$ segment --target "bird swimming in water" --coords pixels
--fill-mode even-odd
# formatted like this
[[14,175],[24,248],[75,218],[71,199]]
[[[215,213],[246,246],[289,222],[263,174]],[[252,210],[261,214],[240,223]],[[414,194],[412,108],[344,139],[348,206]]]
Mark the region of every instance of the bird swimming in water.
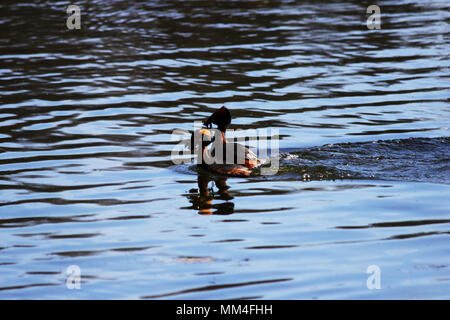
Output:
[[226,139],[225,134],[227,129],[231,123],[231,115],[230,110],[223,106],[213,113],[211,115],[203,124],[206,128],[211,128],[213,123],[217,126],[220,131],[220,137],[223,148],[222,156],[224,163],[229,163],[230,161],[235,164],[239,164],[245,167],[250,168],[254,168],[260,165],[261,161],[258,159],[257,155],[248,148],[242,145],[235,142],[230,142]]
[[235,163],[223,163],[223,161],[217,161],[214,156],[207,148],[213,141],[211,133],[208,129],[203,128],[194,132],[191,137],[191,142],[192,150],[197,153],[197,157],[198,165],[203,168],[209,171],[223,175],[230,176],[241,177],[245,177],[249,176],[252,172],[248,167]]

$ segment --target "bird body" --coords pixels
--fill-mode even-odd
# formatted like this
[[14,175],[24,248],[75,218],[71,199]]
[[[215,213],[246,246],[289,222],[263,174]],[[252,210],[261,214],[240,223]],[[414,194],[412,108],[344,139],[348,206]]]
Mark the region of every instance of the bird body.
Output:
[[[231,112],[225,107],[221,107],[210,116],[204,123],[205,128],[198,130],[193,134],[191,139],[194,147],[197,151],[198,165],[212,172],[229,176],[248,176],[252,173],[251,169],[260,165],[261,163],[256,154],[248,148],[236,142],[229,142],[225,137],[225,132],[231,122]],[[212,128],[212,124],[217,125],[218,129],[213,136],[208,128]],[[213,142],[211,152],[206,148]]]

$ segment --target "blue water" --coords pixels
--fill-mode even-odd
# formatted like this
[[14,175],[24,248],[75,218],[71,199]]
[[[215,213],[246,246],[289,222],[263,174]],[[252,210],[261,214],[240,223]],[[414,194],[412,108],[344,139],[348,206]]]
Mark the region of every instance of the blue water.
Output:
[[[26,2],[1,1],[0,26],[0,299],[450,299],[450,261],[449,248],[450,218],[450,107],[448,4],[436,1],[381,1],[381,30],[366,29],[366,7],[356,1],[325,2],[265,1],[214,2],[154,1],[139,4],[121,1],[78,1],[81,11],[81,30],[66,29],[66,3],[52,1]],[[227,178],[199,171],[194,164],[174,164],[171,159],[173,129],[192,130],[193,121],[203,121],[221,105],[227,105],[233,116],[231,129],[256,129],[279,130],[279,152],[269,155],[280,162],[279,170],[272,176],[261,175],[257,169],[250,178]],[[369,289],[367,267],[374,265],[380,269],[380,289]],[[80,289],[70,289],[69,266],[80,268]]]

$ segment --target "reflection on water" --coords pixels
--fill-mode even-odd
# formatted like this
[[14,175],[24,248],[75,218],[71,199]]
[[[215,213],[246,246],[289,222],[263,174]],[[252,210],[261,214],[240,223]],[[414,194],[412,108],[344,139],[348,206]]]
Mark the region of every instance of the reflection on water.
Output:
[[[198,210],[198,213],[204,215],[217,214],[226,215],[234,212],[234,203],[230,200],[234,199],[228,192],[229,187],[226,183],[227,179],[226,177],[212,177],[206,173],[199,173],[198,178],[198,189],[191,189],[187,196],[192,205],[191,209]],[[208,187],[210,182],[213,182],[216,189]],[[216,202],[223,200],[222,202],[213,204],[213,201]]]
[[[449,127],[449,5],[442,1],[379,1],[382,19],[381,30],[366,29],[366,5],[359,1],[196,1],[76,1],[81,9],[81,30],[66,30],[67,3],[56,1],[0,1],[0,232],[0,298],[104,299],[149,298],[224,299],[231,298],[340,298],[449,298],[450,261],[448,257],[450,156]],[[173,129],[192,130],[193,121],[201,121],[224,104],[233,114],[232,129],[276,129],[280,134],[280,171],[272,177],[256,173],[248,178],[226,178],[198,171],[190,165],[174,165],[169,158],[176,142],[171,139]],[[382,273],[381,290],[368,290],[366,268],[378,264]],[[67,268],[71,265],[81,267],[81,290],[66,288]]]

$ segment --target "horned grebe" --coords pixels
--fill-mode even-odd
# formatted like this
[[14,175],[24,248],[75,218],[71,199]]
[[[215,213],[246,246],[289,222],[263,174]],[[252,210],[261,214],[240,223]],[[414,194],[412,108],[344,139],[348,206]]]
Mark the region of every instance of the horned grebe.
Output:
[[208,145],[212,143],[212,139],[210,131],[206,129],[200,129],[193,133],[191,137],[191,142],[192,150],[197,153],[197,157],[198,165],[203,168],[215,173],[230,176],[242,177],[246,177],[250,175],[252,171],[248,167],[238,164],[216,163],[213,155],[211,155],[207,148]]
[[[248,148],[240,144],[233,142],[228,142],[225,136],[226,130],[231,123],[231,114],[229,110],[224,106],[213,113],[211,115],[204,123],[207,128],[211,128],[212,124],[216,124],[221,133],[221,138],[223,145],[223,162],[226,163],[226,155],[233,152],[234,156],[234,160],[233,163],[240,164],[248,168],[253,168],[258,166],[262,163],[257,157],[255,153]],[[239,163],[242,155],[244,159],[243,163]]]

